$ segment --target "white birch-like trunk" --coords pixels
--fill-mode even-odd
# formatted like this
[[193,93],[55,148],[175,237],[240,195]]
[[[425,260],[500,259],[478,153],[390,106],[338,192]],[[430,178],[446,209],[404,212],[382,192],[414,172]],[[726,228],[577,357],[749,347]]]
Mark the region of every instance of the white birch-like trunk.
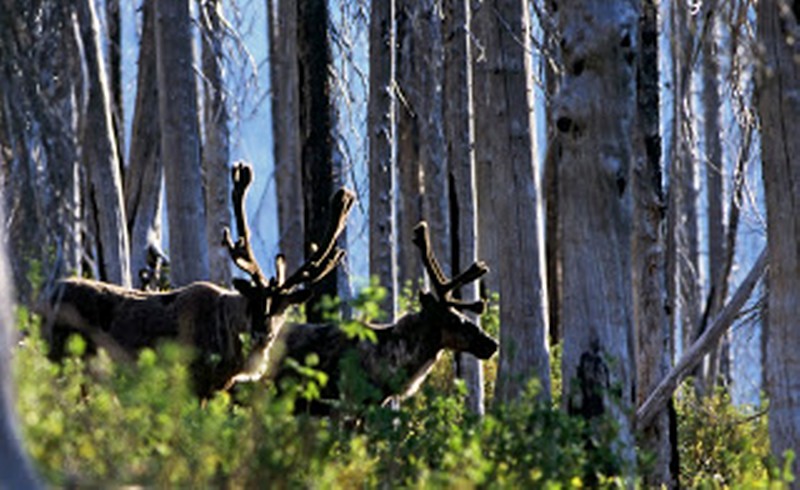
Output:
[[397,274],[395,230],[395,162],[394,158],[395,122],[395,107],[392,83],[394,78],[394,0],[371,2],[369,57],[369,88],[368,117],[370,201],[369,205],[370,241],[369,247],[370,275],[376,278],[388,293],[382,308],[387,314],[387,321],[393,322],[397,314]]
[[96,216],[98,228],[98,248],[101,252],[99,259],[101,265],[102,279],[125,286],[131,286],[129,247],[118,152],[112,123],[109,91],[99,37],[99,25],[93,1],[83,0],[77,3],[77,15],[82,37],[86,67],[88,98],[82,131],[83,163],[88,170],[91,190],[91,199]]
[[195,74],[192,46],[192,27],[188,0],[156,0],[156,29],[157,72],[159,95],[159,113],[161,125],[161,152],[164,168],[169,229],[170,275],[172,287],[183,286],[193,281],[209,279],[208,250],[201,169],[200,145]]
[[635,397],[634,343],[631,276],[631,188],[629,184],[632,155],[631,137],[636,107],[636,70],[638,14],[637,3],[629,0],[611,1],[560,1],[558,16],[565,73],[554,103],[554,120],[561,139],[559,205],[563,222],[563,345],[562,371],[564,402],[569,412],[593,420],[598,416],[611,415],[617,422],[620,457],[634,464],[634,446],[631,413]]
[[[766,389],[769,400],[769,429],[772,452],[782,468],[785,451],[794,450],[796,457],[800,442],[800,319],[800,137],[800,45],[796,42],[800,29],[800,7],[797,0],[793,1],[759,1],[757,15],[757,33],[763,50],[758,81],[759,105],[763,172],[767,209],[767,237],[769,254],[767,339],[766,352]],[[791,468],[796,479],[800,474],[800,458],[795,457]]]
[[[490,187],[478,195],[479,211],[481,218],[479,237],[488,234],[494,238],[496,255],[489,264],[498,281],[500,297],[500,347],[497,385],[495,396],[499,403],[514,400],[522,393],[531,378],[537,378],[541,384],[543,398],[549,398],[550,394],[547,299],[545,278],[542,206],[539,184],[539,165],[535,143],[535,122],[533,116],[533,75],[530,54],[530,21],[526,2],[519,0],[497,0],[485,3],[473,13],[473,25],[477,41],[483,49],[474,51],[474,101],[476,136],[476,158],[478,166],[491,167],[491,172],[478,172],[479,186],[486,186],[480,179],[491,173]],[[482,258],[491,259],[479,249]]]
[[202,64],[204,96],[203,114],[204,120],[205,142],[202,154],[202,161],[206,211],[206,233],[209,246],[209,258],[210,280],[216,284],[229,285],[232,275],[231,262],[227,249],[221,245],[221,237],[224,229],[231,226],[231,206],[230,202],[231,182],[229,171],[229,140],[228,117],[224,87],[223,72],[221,64],[224,56],[222,45],[223,40],[222,7],[220,0],[210,0],[203,3]]

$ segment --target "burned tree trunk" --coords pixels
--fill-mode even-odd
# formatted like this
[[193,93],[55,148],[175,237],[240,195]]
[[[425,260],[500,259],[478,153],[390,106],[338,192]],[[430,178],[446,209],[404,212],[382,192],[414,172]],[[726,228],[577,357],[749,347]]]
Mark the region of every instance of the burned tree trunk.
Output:
[[[327,2],[323,0],[299,0],[297,4],[297,48],[298,60],[300,142],[304,204],[304,217],[305,251],[307,259],[313,254],[312,243],[319,243],[325,228],[325,220],[329,213],[329,202],[333,187],[331,94],[329,77],[330,59],[330,47],[328,41],[328,27],[329,19]],[[308,304],[307,317],[310,322],[321,322],[321,312],[315,306],[323,295],[336,296],[337,286],[336,276],[328,276],[315,286],[316,298]]]
[[393,92],[395,32],[393,25],[395,13],[394,0],[371,2],[370,27],[368,127],[370,200],[369,209],[369,240],[370,276],[376,277],[388,293],[382,308],[388,313],[387,321],[393,322],[397,314],[397,299],[398,293],[395,230],[395,156],[394,149],[396,128],[395,123],[395,105]]

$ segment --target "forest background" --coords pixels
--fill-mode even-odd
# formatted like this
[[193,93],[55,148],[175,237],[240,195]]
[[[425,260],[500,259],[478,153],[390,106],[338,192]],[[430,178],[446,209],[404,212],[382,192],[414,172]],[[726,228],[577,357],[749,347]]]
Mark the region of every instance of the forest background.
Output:
[[[621,462],[633,462],[634,432],[654,462],[642,475],[646,482],[676,482],[668,403],[677,382],[692,374],[693,386],[674,403],[698,398],[712,406],[722,397],[765,426],[765,389],[777,414],[791,412],[793,364],[790,329],[798,317],[797,258],[785,254],[799,238],[792,212],[797,152],[781,151],[792,144],[792,122],[780,105],[797,106],[797,2],[505,2],[254,2],[162,2],[6,2],[2,6],[2,165],[8,244],[18,303],[33,307],[39,289],[61,275],[76,273],[143,288],[142,269],[156,273],[154,254],[165,253],[170,265],[163,279],[176,287],[201,278],[228,285],[232,270],[226,251],[218,246],[222,228],[230,224],[228,167],[239,158],[254,163],[257,177],[248,207],[261,263],[283,251],[292,267],[317,238],[331,192],[339,184],[355,189],[360,203],[346,236],[349,259],[334,281],[320,289],[347,302],[376,277],[389,294],[379,301],[388,321],[400,314],[403,288],[424,277],[409,237],[413,225],[422,217],[430,223],[437,253],[450,270],[479,256],[494,269],[481,288],[464,295],[501,295],[491,323],[499,323],[501,354],[488,371],[490,399],[508,401],[522,398],[529,379],[537,378],[540,388],[530,405],[553,399],[563,378],[564,410],[578,416],[592,409],[572,393],[594,373],[581,372],[587,355],[601,360],[606,378],[601,411],[615,419]],[[458,358],[468,412],[480,415],[486,411],[484,369],[473,357]],[[761,461],[765,475],[799,439],[790,416],[773,424],[773,458]],[[771,261],[784,257],[782,268],[770,267],[772,291],[762,285],[768,235]],[[770,318],[776,334],[764,335],[766,298],[775,294]],[[793,170],[765,172],[782,159]],[[777,108],[771,98],[774,81],[781,80]],[[647,399],[663,380],[669,381],[655,399]],[[639,432],[643,416],[655,432]]]

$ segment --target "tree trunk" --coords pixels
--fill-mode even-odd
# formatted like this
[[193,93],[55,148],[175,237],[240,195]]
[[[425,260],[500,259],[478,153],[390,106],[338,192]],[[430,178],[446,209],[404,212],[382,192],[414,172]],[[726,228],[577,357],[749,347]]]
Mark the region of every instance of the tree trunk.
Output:
[[[643,2],[640,20],[637,99],[638,115],[637,153],[634,160],[636,164],[632,175],[633,215],[632,266],[633,305],[634,323],[637,334],[637,403],[641,404],[662,378],[668,373],[670,366],[671,339],[666,307],[664,238],[663,234],[665,197],[662,189],[661,142],[659,131],[659,94],[657,1],[650,0]],[[663,485],[673,489],[677,484],[677,473],[670,474],[674,466],[668,409],[664,407],[650,426],[643,428],[641,446],[653,455],[652,470],[643,475],[645,487],[659,487]]]
[[[789,41],[800,31],[800,1],[759,1],[757,15],[757,30],[763,57],[759,72],[758,106],[761,120],[761,139],[763,175],[766,194],[767,216],[767,237],[769,253],[768,334],[767,344],[766,385],[769,402],[769,429],[772,452],[781,467],[786,450],[797,451],[800,443],[800,357],[796,348],[800,343],[800,199],[800,140],[797,136],[800,132],[800,53],[798,43]],[[800,458],[794,458],[791,469],[796,479],[800,472]]]
[[196,85],[192,49],[192,24],[188,0],[156,0],[156,41],[159,108],[161,127],[161,152],[164,168],[169,226],[170,278],[172,287],[183,286],[193,281],[209,279],[208,249],[201,168]]
[[[307,260],[312,254],[311,243],[321,243],[329,215],[330,201],[333,189],[331,96],[328,72],[330,67],[330,47],[328,43],[328,8],[325,0],[299,0],[297,4],[297,48],[298,60],[300,141],[304,206],[305,251]],[[307,304],[307,317],[310,322],[321,322],[323,313],[316,307],[324,294],[335,297],[337,293],[337,279],[335,274],[330,274],[314,286],[315,298]]]
[[122,93],[122,44],[121,40],[122,26],[120,0],[105,0],[106,12],[106,27],[108,38],[107,49],[109,82],[111,102],[112,125],[118,151],[118,160],[120,167],[120,173],[124,176],[125,163],[123,157],[125,148],[124,137],[124,107]]
[[[709,318],[714,318],[724,303],[727,295],[728,279],[724,265],[726,261],[725,240],[725,226],[723,220],[723,203],[724,199],[723,170],[720,118],[721,105],[720,97],[718,41],[716,28],[717,8],[716,2],[707,2],[704,6],[706,13],[704,17],[706,23],[702,65],[705,150],[705,160],[707,190],[708,278],[711,290],[710,307],[708,313]],[[728,358],[728,337],[724,335],[718,349],[711,353],[709,364],[708,383],[711,389],[720,381],[726,386],[730,375]]]
[[126,209],[131,243],[131,271],[137,278],[137,287],[142,287],[140,275],[142,271],[148,269],[148,250],[153,246],[161,248],[161,210],[163,198],[162,188],[163,170],[160,148],[160,122],[158,106],[158,93],[155,39],[155,23],[154,0],[145,0],[142,5],[142,31],[140,40],[137,79],[137,89],[126,177],[124,181]]
[[625,1],[564,2],[558,8],[558,24],[563,36],[561,43],[565,72],[555,102],[554,120],[559,131],[563,150],[560,163],[559,202],[563,225],[563,347],[562,370],[564,401],[569,412],[592,420],[603,413],[612,416],[618,424],[619,451],[623,459],[632,465],[634,461],[634,445],[630,413],[635,399],[635,373],[631,275],[631,188],[629,184],[632,146],[631,141],[636,105],[636,71],[638,13],[633,3]]
[[112,121],[109,91],[99,38],[99,25],[92,0],[83,0],[77,4],[77,10],[84,50],[88,88],[88,98],[82,132],[83,162],[89,173],[91,192],[90,198],[95,211],[98,229],[97,233],[101,279],[129,287],[131,283],[129,248],[119,161]]
[[228,117],[221,64],[224,56],[222,45],[224,33],[220,17],[222,6],[219,0],[208,0],[202,3],[203,12],[202,62],[204,97],[203,109],[205,140],[202,157],[206,212],[206,231],[209,248],[210,280],[216,284],[229,285],[232,275],[230,258],[227,249],[221,245],[222,230],[230,226],[231,221],[229,161],[229,140]]
[[[12,275],[5,253],[5,245],[7,238],[4,227],[0,227],[0,461],[0,487],[5,488],[35,489],[40,488],[40,484],[34,472],[23,446],[16,415],[15,393],[12,377],[12,349],[16,342],[17,331],[13,321],[13,288],[10,280]],[[0,205],[0,223],[5,223],[5,213]]]
[[304,260],[304,208],[301,173],[301,162],[299,134],[299,105],[297,53],[297,7],[293,0],[267,0],[269,29],[272,118],[272,124],[275,159],[275,168],[274,172],[278,214],[279,248],[286,258],[287,270],[296,270]]
[[393,93],[395,36],[393,27],[395,6],[393,0],[371,2],[370,24],[368,128],[370,201],[369,206],[369,240],[370,276],[375,277],[388,293],[382,309],[387,312],[387,322],[393,322],[397,314],[397,275],[395,231],[395,165],[393,148],[395,135],[395,106]]
[[[449,102],[445,107],[444,120],[447,154],[451,186],[450,193],[451,221],[452,271],[460,271],[477,260],[477,207],[476,203],[472,87],[472,73],[470,61],[471,46],[467,33],[470,22],[467,0],[446,0],[443,5],[444,73],[443,98]],[[483,415],[484,411],[483,374],[481,361],[467,352],[457,355],[457,375],[464,379],[467,387],[467,406],[474,413]],[[468,301],[475,301],[480,297],[476,282],[461,287],[461,297]],[[479,323],[477,315],[470,314],[473,322]]]
[[396,84],[399,95],[396,105],[397,129],[397,143],[396,156],[398,180],[397,205],[397,241],[398,287],[402,289],[409,285],[416,286],[423,275],[422,265],[416,248],[411,246],[414,226],[422,219],[422,197],[420,159],[421,144],[420,125],[420,114],[411,102],[417,99],[419,75],[416,64],[418,56],[415,51],[421,49],[418,32],[415,28],[416,9],[418,4],[417,0],[396,0]]
[[[500,352],[496,396],[499,403],[515,400],[523,391],[531,378],[537,378],[541,384],[543,398],[549,398],[550,390],[547,309],[541,196],[539,190],[539,166],[535,144],[535,122],[533,118],[533,75],[530,56],[530,21],[526,2],[519,0],[498,0],[484,3],[473,15],[474,31],[484,50],[476,53],[474,96],[476,128],[476,160],[480,154],[479,165],[492,165],[493,176],[487,193],[478,196],[481,217],[486,218],[478,235],[489,234],[497,239],[496,262],[489,264],[497,269],[500,297]],[[483,208],[484,202],[488,202],[488,209]]]
[[417,3],[417,13],[415,23],[419,49],[414,50],[417,79],[412,106],[419,120],[420,142],[420,165],[423,176],[423,216],[429,225],[432,247],[436,256],[441,264],[445,275],[450,276],[451,253],[448,190],[448,179],[443,115],[444,101],[442,96],[443,64],[443,50],[439,2],[432,0],[422,0]]

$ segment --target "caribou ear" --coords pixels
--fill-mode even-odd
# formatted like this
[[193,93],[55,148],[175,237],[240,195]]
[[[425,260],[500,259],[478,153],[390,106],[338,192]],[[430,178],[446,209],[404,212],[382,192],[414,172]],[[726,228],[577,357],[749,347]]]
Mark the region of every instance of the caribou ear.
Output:
[[246,297],[251,297],[255,289],[250,280],[239,278],[233,278],[232,281],[234,289],[238,291],[241,294]]

